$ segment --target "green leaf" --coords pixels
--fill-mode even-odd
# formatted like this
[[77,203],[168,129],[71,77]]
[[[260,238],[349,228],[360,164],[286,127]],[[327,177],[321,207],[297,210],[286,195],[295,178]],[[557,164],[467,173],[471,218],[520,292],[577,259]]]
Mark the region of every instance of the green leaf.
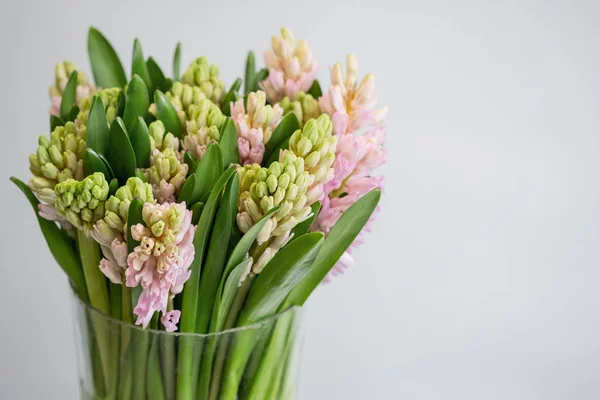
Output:
[[39,216],[38,211],[38,206],[40,203],[27,185],[15,177],[10,177],[11,181],[22,191],[29,201],[35,213],[42,232],[49,248],[56,261],[64,271],[72,282],[81,297],[84,301],[88,300],[87,290],[81,262],[77,253],[74,247],[73,241],[59,229],[55,222],[49,221]]
[[314,290],[323,280],[342,255],[355,239],[369,219],[376,207],[380,199],[381,193],[380,189],[375,189],[362,197],[345,212],[342,215],[327,235],[320,252],[305,278],[293,289],[283,305],[286,306],[293,305],[302,306],[306,300]]
[[178,198],[178,202],[185,202],[188,210],[192,204],[190,200],[193,195],[196,184],[196,175],[192,174],[185,180]]
[[139,116],[140,117],[144,117],[147,115],[150,104],[150,99],[148,93],[148,88],[145,83],[139,75],[134,75],[128,85],[123,119],[126,128],[130,133]]
[[[147,67],[143,53],[142,47],[140,41],[136,38],[134,41],[132,56],[132,76],[137,75],[142,79],[145,84],[147,92],[153,87],[153,83],[151,79],[150,74]],[[147,93],[151,96],[151,91]]]
[[105,107],[102,100],[99,96],[94,96],[92,102],[86,126],[86,146],[101,154],[106,154],[110,138],[110,129],[106,118]]
[[68,119],[66,120],[73,122],[75,121],[80,111],[79,106],[78,108],[77,104],[74,104],[69,112]]
[[76,92],[78,80],[78,71],[73,71],[67,83],[63,92],[62,98],[60,106],[60,115],[63,120],[68,120],[69,115],[72,107],[76,104]]
[[198,290],[200,282],[200,270],[203,263],[205,249],[216,212],[218,202],[227,183],[235,173],[235,168],[230,168],[223,173],[214,187],[211,193],[200,218],[194,238],[195,255],[194,260],[190,268],[192,272],[191,276],[185,284],[183,292],[182,317],[181,332],[191,332],[195,329],[195,324],[198,300]]
[[221,128],[221,136],[219,144],[223,157],[223,163],[226,168],[232,164],[240,164],[239,152],[238,149],[237,134],[236,130],[235,125],[232,119],[228,118],[227,119]]
[[244,93],[246,95],[250,93],[254,85],[256,73],[255,58],[254,54],[251,50],[247,56],[245,70]]
[[251,82],[250,90],[246,93],[246,97],[249,92],[255,92],[260,89],[259,84],[259,83],[263,81],[268,77],[269,73],[268,69],[262,69],[255,74],[253,82]]
[[313,83],[307,93],[311,95],[314,99],[317,99],[323,95],[322,92],[322,90],[319,81],[315,79]]
[[240,87],[242,82],[240,78],[237,78],[224,98],[222,105],[222,111],[224,115],[229,116],[230,116],[230,104],[232,101],[235,102],[237,98],[237,91],[238,91]]
[[279,251],[256,278],[253,283],[238,319],[237,326],[244,326],[259,321],[276,313],[281,304],[291,291],[307,274],[323,243],[323,232],[314,232],[305,234]]
[[[217,207],[222,192],[228,182],[236,172],[234,168],[228,168],[221,176],[212,191],[200,218],[194,237],[194,241],[195,257],[190,267],[191,275],[184,285],[181,311],[180,332],[193,332],[195,328],[198,302],[198,294],[200,282],[201,271],[203,263],[205,250],[211,230]],[[183,337],[179,344],[178,355],[178,376],[177,393],[188,394],[192,396],[189,392],[193,392],[192,385],[196,384],[192,376],[194,352],[194,341],[188,338]]]
[[179,81],[180,77],[180,68],[181,48],[181,44],[182,43],[178,42],[175,49],[173,59],[173,78],[175,81]]
[[194,173],[195,173],[197,167],[198,161],[195,160],[189,151],[184,152],[184,161],[188,166],[188,176]]
[[54,131],[55,128],[59,126],[64,126],[64,124],[63,120],[59,117],[54,115],[50,115],[50,132]]
[[115,176],[113,171],[108,161],[102,154],[98,154],[99,157],[104,163],[109,172],[111,179]]
[[198,202],[192,206],[191,210],[193,213],[192,220],[192,224],[197,225],[205,205],[204,203],[200,202]]
[[148,168],[150,165],[151,145],[149,132],[146,124],[141,116],[137,116],[137,120],[134,124],[132,129],[130,132],[130,140],[135,154],[137,167],[140,168]]
[[221,175],[223,171],[223,157],[219,145],[216,143],[212,143],[208,147],[199,162],[196,169],[196,185],[191,199],[190,200],[191,205],[203,199],[211,191]]
[[147,67],[153,87],[149,88],[151,94],[158,88],[164,91],[169,90],[165,86],[165,76],[162,70],[153,57],[149,57],[146,62]]
[[119,181],[121,185],[125,184],[128,178],[135,175],[136,163],[135,154],[128,136],[123,122],[121,118],[117,117],[112,123],[110,131],[110,137],[108,149],[106,156],[109,164],[112,168],[114,175]]
[[111,179],[111,175],[105,163],[94,150],[90,148],[86,148],[83,158],[84,175],[88,176],[96,172],[100,172],[103,173],[106,179],[109,180]]
[[124,87],[127,81],[123,67],[116,52],[108,41],[99,31],[94,28],[90,28],[88,35],[88,51],[94,78],[96,85],[105,88],[120,87]]
[[312,216],[307,219],[292,229],[293,236],[290,242],[300,237],[308,232],[311,226],[318,215],[321,209],[322,204],[319,200],[311,205]]
[[109,186],[109,197],[115,194],[119,187],[118,179],[114,178],[110,181]]
[[300,129],[300,124],[295,114],[294,113],[290,113],[284,117],[273,132],[271,138],[265,147],[265,151],[263,159],[269,160],[275,149],[279,148],[279,147],[285,140],[289,140],[291,136],[296,130]]
[[154,99],[156,106],[158,118],[164,124],[166,131],[171,133],[178,138],[182,138],[182,128],[181,123],[175,109],[169,100],[161,91],[157,90],[154,95]]
[[126,96],[124,91],[119,91],[119,94],[118,94],[116,107],[117,115],[118,116],[122,118],[123,117],[126,103]]
[[212,308],[224,268],[226,260],[228,247],[230,236],[235,224],[235,219],[237,212],[237,206],[239,191],[239,174],[235,174],[229,181],[226,187],[217,212],[210,239],[206,259],[202,269],[202,273],[200,283],[195,333],[206,333],[210,320]]
[[[304,235],[280,250],[253,282],[237,321],[237,326],[244,326],[259,321],[276,313],[282,303],[296,284],[305,276],[317,255],[323,242],[323,233],[315,232]],[[221,395],[224,398],[234,398],[239,388],[242,376],[253,349],[259,339],[258,331],[249,330],[253,333],[235,337],[227,355],[227,360],[223,380]]]
[[266,165],[270,165],[272,162],[280,160],[279,159],[279,157],[282,149],[283,150],[289,149],[289,137],[283,140],[279,145],[274,148],[270,156],[267,160],[266,164],[264,162],[264,158],[262,163]]
[[141,199],[136,198],[131,201],[128,211],[127,226],[127,241],[128,253],[132,253],[137,245],[138,246],[140,242],[135,240],[134,239],[131,232],[131,227],[132,227],[138,224],[144,224],[142,216],[142,212],[144,203]]

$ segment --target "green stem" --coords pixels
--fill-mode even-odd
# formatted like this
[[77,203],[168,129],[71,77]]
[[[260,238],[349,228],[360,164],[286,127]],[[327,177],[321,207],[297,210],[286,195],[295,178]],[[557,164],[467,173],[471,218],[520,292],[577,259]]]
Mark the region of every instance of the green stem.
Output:
[[[161,335],[160,341],[161,351],[160,351],[162,370],[162,374],[164,382],[165,395],[167,400],[173,400],[175,397],[175,344],[175,340],[173,336],[164,334],[166,335]],[[171,297],[168,302],[167,311],[173,310],[173,298]]]
[[[121,399],[130,399],[132,394],[132,371],[133,353],[131,336],[132,338],[132,331],[130,327],[124,324],[121,328],[121,336],[120,361],[127,366],[121,374],[120,391],[119,389]],[[122,300],[121,307],[121,319],[128,324],[133,324],[132,307],[132,293],[131,288],[127,287],[124,278],[121,287]]]
[[[219,344],[213,370],[210,388],[209,400],[217,400],[219,394],[223,372],[229,345],[229,341],[226,334]],[[240,312],[242,308],[255,276],[255,275],[251,273],[244,281],[234,296],[231,307],[224,324],[224,330],[230,329],[234,327]]]
[[[110,315],[110,305],[106,280],[99,268],[99,264],[101,257],[99,245],[90,237],[89,237],[81,230],[77,230],[77,241],[90,301],[90,305],[105,315]],[[98,346],[98,350],[103,368],[105,380],[108,388],[112,388],[110,381],[111,373],[110,353],[111,346],[110,339],[105,322],[102,316],[93,311],[91,313],[92,324]]]
[[132,381],[132,400],[146,400],[146,370],[148,358],[149,340],[149,332],[145,330],[135,330],[133,333],[133,344]]
[[[148,400],[165,400],[164,389],[161,374],[159,351],[159,335],[153,333],[148,357],[146,385],[146,394]],[[153,329],[158,329],[158,313],[155,313],[149,327]]]
[[[117,395],[120,364],[119,360],[120,342],[120,328],[112,323],[110,323],[109,333],[111,342],[111,355],[110,359],[111,365],[111,373],[109,382],[111,386],[108,388],[108,392],[112,398],[116,399]],[[121,320],[121,285],[110,282],[109,285],[111,316],[117,320]]]

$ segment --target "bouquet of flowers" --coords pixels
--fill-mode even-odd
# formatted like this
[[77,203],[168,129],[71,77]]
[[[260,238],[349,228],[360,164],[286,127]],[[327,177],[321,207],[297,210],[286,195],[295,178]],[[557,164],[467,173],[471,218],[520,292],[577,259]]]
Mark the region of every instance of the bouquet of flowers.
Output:
[[247,54],[244,79],[237,79],[227,88],[218,71],[205,57],[195,58],[180,75],[181,45],[175,47],[172,77],[168,77],[152,57],[145,58],[139,40],[134,42],[129,81],[116,51],[98,29],[89,29],[88,48],[94,83],[70,61],[57,64],[54,83],[50,88],[50,133],[39,136],[37,150],[28,158],[32,175],[27,184],[11,178],[31,202],[50,251],[69,279],[83,316],[79,327],[90,376],[81,393],[89,398],[132,399],[293,399],[293,379],[288,375],[298,318],[297,311],[320,283],[343,271],[352,261],[351,251],[361,244],[378,207],[383,179],[372,172],[386,160],[383,148],[385,109],[375,109],[374,80],[370,74],[358,81],[356,58],[347,56],[345,76],[339,63],[330,68],[331,85],[324,94],[316,78],[318,67],[305,41],[295,39],[287,28],[272,40],[272,50],[265,51],[265,68],[257,71],[254,53]]

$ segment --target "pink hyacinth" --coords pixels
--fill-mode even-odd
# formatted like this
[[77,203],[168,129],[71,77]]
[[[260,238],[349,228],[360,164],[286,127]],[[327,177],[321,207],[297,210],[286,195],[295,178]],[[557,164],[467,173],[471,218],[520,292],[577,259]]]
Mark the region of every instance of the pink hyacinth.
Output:
[[[384,141],[384,131],[382,126],[373,126],[363,135],[342,134],[338,135],[338,142],[336,150],[336,159],[334,163],[334,177],[324,185],[324,192],[325,196],[322,202],[322,208],[313,225],[312,230],[321,231],[327,234],[343,213],[364,195],[376,188],[383,189],[383,177],[372,175],[375,169],[386,162],[386,150],[382,148]],[[378,207],[350,247],[338,261],[324,281],[329,282],[333,276],[341,275],[353,262],[352,251],[364,242],[365,236],[371,229],[372,222],[379,211]]]
[[348,55],[346,63],[346,79],[344,80],[340,64],[336,64],[330,68],[331,80],[331,88],[319,100],[320,109],[331,116],[333,124],[333,132],[336,134],[353,133],[367,126],[380,124],[385,119],[387,108],[376,110],[374,108],[377,101],[373,95],[374,87],[374,77],[370,74],[366,75],[358,86],[357,73],[358,65],[356,59],[353,55]]
[[301,91],[305,92],[309,90],[316,76],[318,69],[318,63],[312,58],[312,54],[304,40],[296,40],[289,29],[281,28],[281,36],[272,38],[272,50],[265,51],[265,62],[269,70],[269,74],[266,80],[259,83],[260,88],[266,92],[269,99],[272,103],[278,102],[285,97],[289,97],[292,101],[295,100],[297,93]]
[[261,91],[249,93],[247,101],[247,111],[244,105],[244,99],[240,99],[235,102],[231,102],[231,115],[235,125],[238,137],[238,149],[241,161],[243,165],[262,162],[265,149],[265,145],[270,139],[273,131],[279,123],[283,114],[283,109],[278,105],[271,106],[266,104],[266,97],[265,93]]
[[191,273],[189,269],[194,257],[193,237],[196,227],[191,224],[192,212],[185,208],[185,203],[166,203],[157,205],[145,203],[142,214],[145,225],[139,224],[131,227],[132,237],[140,243],[127,258],[127,267],[125,274],[127,286],[134,287],[141,285],[143,289],[136,306],[133,311],[138,316],[136,324],[146,327],[156,311],[160,312],[164,315],[161,320],[167,329],[175,330],[179,315],[167,309],[169,299],[182,291],[184,285]]

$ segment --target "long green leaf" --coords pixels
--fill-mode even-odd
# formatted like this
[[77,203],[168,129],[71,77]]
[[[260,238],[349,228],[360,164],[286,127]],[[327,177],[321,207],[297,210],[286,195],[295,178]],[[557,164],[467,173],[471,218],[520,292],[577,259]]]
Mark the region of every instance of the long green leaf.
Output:
[[135,74],[132,78],[128,85],[123,119],[126,128],[130,133],[139,116],[140,117],[146,117],[150,103],[150,99],[148,93],[149,90],[144,81],[139,75]]
[[72,108],[76,103],[76,93],[77,89],[78,75],[77,71],[73,71],[66,85],[63,93],[61,102],[60,107],[60,115],[63,120],[68,120],[70,112]]
[[110,131],[106,116],[105,109],[102,99],[98,96],[94,96],[86,125],[86,146],[101,154],[106,154],[106,152],[110,138]]
[[128,136],[123,122],[121,118],[117,117],[112,123],[110,131],[110,140],[106,157],[113,171],[114,175],[123,186],[125,184],[128,178],[134,176],[136,167],[136,161],[135,154]]
[[158,64],[153,57],[149,57],[146,62],[147,67],[153,87],[149,88],[151,94],[158,88],[163,91],[170,89],[165,86],[165,80],[166,78],[162,70]]
[[290,292],[307,274],[320,249],[323,242],[323,232],[314,232],[305,234],[280,250],[257,277],[253,283],[238,319],[238,327],[251,324],[276,313],[280,305]]
[[133,127],[130,133],[130,141],[134,151],[136,159],[136,164],[138,168],[148,168],[150,164],[151,146],[150,137],[147,125],[142,117],[138,116],[136,121],[133,125]]
[[180,68],[181,48],[181,44],[182,43],[178,42],[175,49],[173,59],[173,79],[177,82],[180,78]]
[[[306,234],[282,249],[275,256],[253,282],[237,321],[237,326],[244,326],[261,320],[276,313],[282,303],[296,284],[304,278],[316,257],[323,242],[323,234],[319,232]],[[221,398],[234,398],[238,392],[242,376],[249,358],[258,339],[258,331],[248,334],[235,338],[229,351],[224,371],[221,392]]]
[[[151,79],[150,74],[147,67],[143,53],[142,47],[140,41],[136,38],[134,41],[132,56],[132,76],[137,75],[144,81],[147,91],[153,87],[153,83]],[[152,94],[149,91],[148,94]]]
[[[218,202],[227,183],[235,173],[235,168],[228,168],[221,176],[212,191],[200,218],[194,237],[194,244],[195,254],[194,259],[190,267],[191,275],[184,285],[180,326],[181,332],[193,332],[195,328],[201,270],[204,258],[204,254],[215,216]],[[192,398],[195,387],[193,372],[194,343],[193,339],[182,337],[179,344],[178,355],[178,372],[177,391],[179,398]]]
[[84,175],[89,176],[95,172],[99,172],[103,173],[108,182],[111,178],[111,175],[106,165],[96,152],[90,148],[86,148],[83,159]]
[[127,81],[123,67],[116,52],[106,38],[96,29],[92,27],[89,29],[88,38],[88,51],[94,78],[96,85],[105,88],[120,87],[124,87]]
[[166,131],[171,133],[178,138],[182,138],[182,128],[181,123],[175,109],[169,100],[161,91],[157,90],[154,95],[154,99],[156,106],[158,118],[164,124]]
[[284,117],[273,132],[271,138],[265,147],[265,151],[263,159],[268,160],[271,156],[276,148],[282,144],[285,140],[289,140],[291,136],[296,130],[300,129],[300,125],[298,119],[294,113],[290,113]]
[[381,191],[378,189],[374,189],[356,202],[340,217],[327,236],[317,258],[306,276],[290,293],[284,304],[284,307],[292,305],[302,306],[310,295],[323,280],[342,255],[355,239],[369,219],[371,215],[376,208],[381,196]]
[[223,163],[226,168],[232,164],[239,164],[240,162],[237,138],[237,134],[233,120],[228,118],[223,125],[221,129],[221,138],[219,144],[223,157]]
[[88,296],[81,262],[70,238],[62,233],[56,224],[39,216],[38,211],[38,206],[40,203],[27,185],[15,177],[9,178],[23,193],[26,196],[35,212],[41,230],[49,248],[56,261],[72,282],[81,297],[84,301],[88,301]]
[[202,269],[202,273],[200,281],[198,307],[195,333],[206,333],[208,328],[211,315],[212,308],[225,265],[229,241],[232,229],[234,228],[239,190],[239,175],[235,174],[229,181],[226,187],[217,212],[213,229],[211,235],[205,264]]
[[244,95],[248,95],[250,93],[254,83],[255,79],[256,72],[255,59],[254,52],[250,51],[247,56],[245,68],[244,92]]
[[243,81],[239,78],[237,78],[232,85],[223,100],[221,108],[224,115],[230,116],[230,103],[236,101],[237,97],[237,93]]
[[178,198],[178,202],[186,202],[186,206],[188,209],[193,205],[190,200],[192,198],[196,185],[196,175],[192,174],[185,180]]
[[211,190],[223,172],[223,157],[219,145],[215,143],[211,143],[200,160],[196,170],[196,183],[192,197],[190,200],[191,205],[192,205],[204,198]]

